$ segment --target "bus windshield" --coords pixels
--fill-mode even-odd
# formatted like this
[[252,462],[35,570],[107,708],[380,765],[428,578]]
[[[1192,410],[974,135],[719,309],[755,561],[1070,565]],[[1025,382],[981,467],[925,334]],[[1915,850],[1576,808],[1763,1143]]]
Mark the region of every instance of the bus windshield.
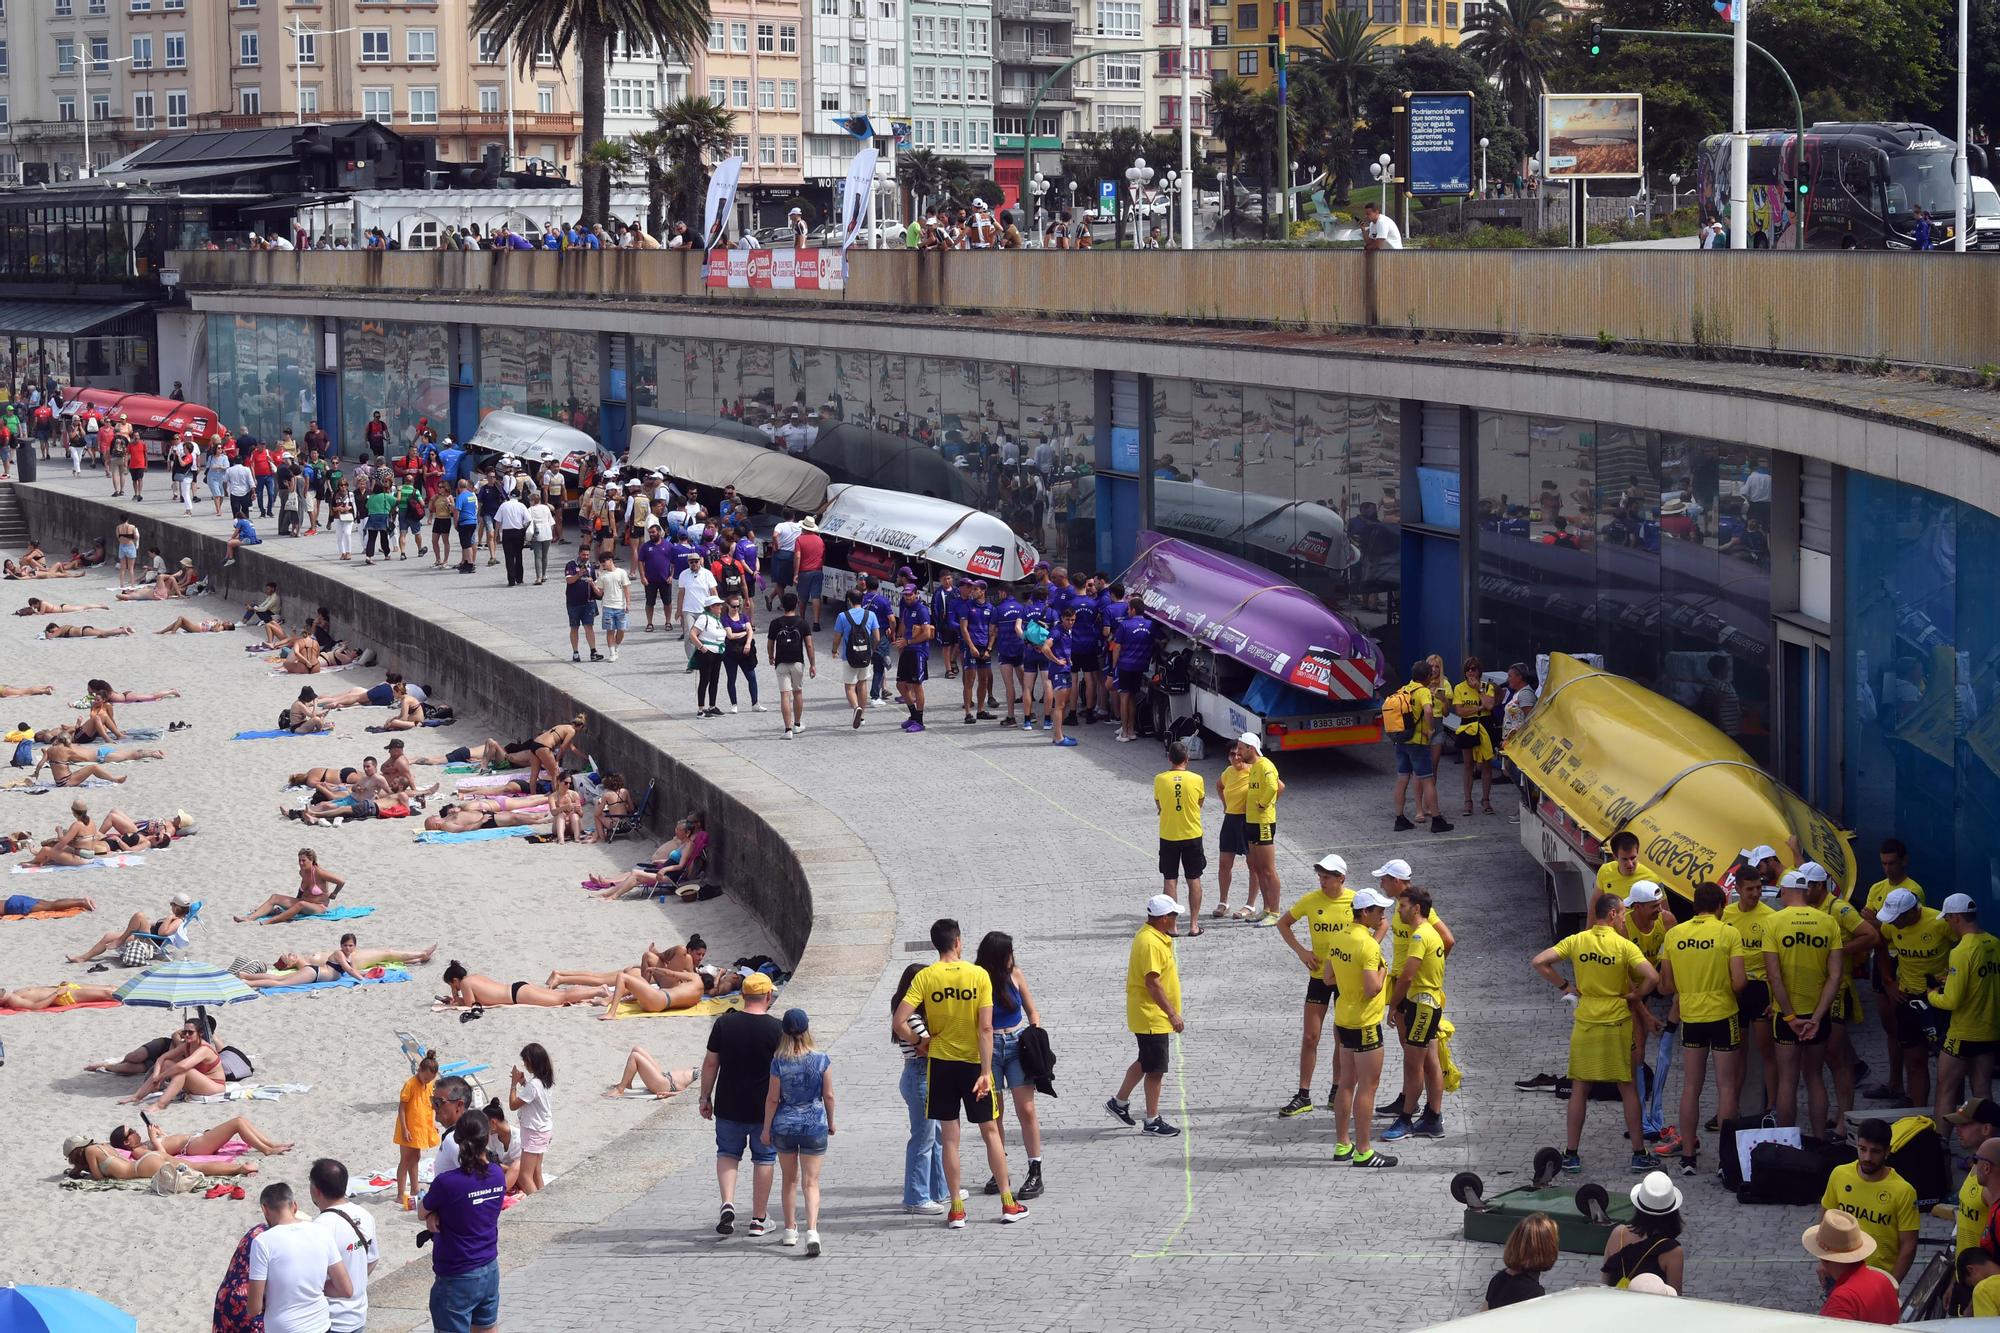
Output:
[[1927,210],[1933,217],[1954,211],[1956,201],[1953,180],[1953,152],[1949,149],[1892,153],[1888,156],[1887,211],[1893,218],[1910,218],[1918,208]]

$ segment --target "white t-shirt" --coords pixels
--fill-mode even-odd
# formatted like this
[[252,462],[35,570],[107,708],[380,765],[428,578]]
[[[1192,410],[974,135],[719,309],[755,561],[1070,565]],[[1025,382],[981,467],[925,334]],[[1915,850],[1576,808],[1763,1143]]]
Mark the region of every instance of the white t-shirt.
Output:
[[1365,232],[1369,238],[1382,240],[1385,249],[1400,250],[1404,248],[1403,237],[1396,222],[1385,213],[1378,215],[1374,221],[1366,225]]
[[[365,1327],[368,1307],[367,1292],[369,1265],[380,1258],[374,1219],[366,1209],[350,1202],[318,1213],[313,1225],[325,1229],[342,1255],[355,1295],[349,1298],[328,1300],[332,1333],[355,1333]],[[351,1218],[356,1226],[350,1226],[344,1218]]]
[[324,1291],[329,1270],[345,1257],[328,1230],[304,1221],[269,1228],[253,1240],[249,1258],[249,1279],[265,1283],[264,1324],[267,1333],[323,1333],[328,1327],[330,1306]]
[[1524,686],[1511,694],[1504,705],[1502,722],[1503,740],[1508,739],[1526,723],[1537,701],[1537,693],[1532,687]]
[[522,1103],[517,1113],[517,1126],[522,1133],[548,1133],[552,1131],[551,1092],[536,1077],[528,1076],[521,1084],[516,1094]]
[[797,539],[802,531],[800,524],[789,520],[778,524],[773,529],[773,542],[775,551],[789,553],[794,551]]
[[600,569],[597,575],[601,600],[606,610],[622,610],[629,608],[629,595],[630,575],[618,565]]
[[704,607],[707,599],[717,592],[716,578],[705,567],[698,569],[690,567],[680,574],[676,581],[683,594],[684,607],[687,611],[698,614]]

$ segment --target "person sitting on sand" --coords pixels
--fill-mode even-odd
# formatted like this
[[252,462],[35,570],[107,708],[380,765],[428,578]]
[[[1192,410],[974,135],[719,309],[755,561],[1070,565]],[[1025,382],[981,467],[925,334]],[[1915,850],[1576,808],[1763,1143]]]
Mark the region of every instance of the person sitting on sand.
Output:
[[13,686],[0,684],[0,698],[26,697],[46,695],[53,695],[55,691],[53,685],[30,686]]
[[238,1115],[207,1130],[194,1133],[165,1133],[146,1116],[144,1132],[126,1125],[115,1126],[106,1139],[114,1150],[138,1154],[141,1150],[163,1152],[172,1157],[196,1157],[216,1155],[233,1140],[240,1138],[249,1149],[265,1156],[281,1155],[290,1151],[296,1144],[273,1140],[257,1129],[246,1115]]
[[107,933],[83,953],[66,957],[65,962],[72,964],[90,962],[108,953],[118,953],[133,936],[142,934],[162,939],[168,939],[181,932],[187,923],[193,901],[184,893],[177,893],[172,898],[168,912],[162,918],[149,918],[143,913],[134,913],[122,930]]
[[[178,1039],[177,1035],[171,1034],[149,1040],[117,1061],[102,1061],[84,1065],[85,1072],[98,1072],[124,1076],[140,1076],[153,1072],[174,1047]],[[208,1019],[207,1029],[212,1037],[214,1029],[213,1019]]]
[[93,610],[105,610],[112,609],[106,604],[70,604],[45,600],[40,598],[30,597],[24,607],[14,613],[18,617],[75,613]]
[[86,697],[87,713],[70,728],[74,736],[60,739],[98,740],[121,740],[125,737],[116,722],[114,706],[110,700],[92,693]]
[[386,732],[414,730],[423,727],[426,717],[422,702],[408,694],[404,685],[400,682],[393,687],[394,704],[396,715],[369,729],[373,731]]
[[47,567],[46,553],[38,542],[30,540],[22,557],[20,563],[29,569],[38,571]]
[[419,788],[416,784],[405,750],[405,743],[401,738],[389,741],[386,747],[388,758],[381,766],[381,775],[392,793],[423,797],[436,793],[442,784],[434,783],[427,787]]
[[66,981],[47,986],[31,986],[0,990],[0,1009],[24,1012],[66,1008],[82,1004],[96,1004],[116,1001],[115,988]]
[[634,1045],[629,1053],[620,1080],[603,1093],[606,1098],[622,1098],[630,1091],[636,1079],[657,1099],[668,1099],[693,1086],[697,1071],[692,1066],[676,1070],[665,1069],[643,1046]]
[[214,619],[197,619],[182,615],[155,633],[162,635],[175,633],[202,634],[233,632],[238,628],[236,622]]
[[481,811],[464,804],[449,803],[440,807],[439,812],[426,818],[424,827],[428,831],[453,832],[468,832],[478,830],[536,826],[550,819],[547,808],[523,812]]
[[592,830],[584,840],[591,842],[608,842],[609,821],[635,813],[636,804],[622,774],[613,772],[604,776],[601,793],[593,808]]
[[581,843],[586,840],[584,827],[582,799],[567,775],[561,775],[552,793],[544,799],[548,800],[552,823],[551,834],[553,841],[559,845],[566,842]]
[[51,915],[79,911],[95,911],[95,901],[89,897],[40,899],[27,895],[16,894],[0,899],[0,916],[11,917],[25,917],[37,914]]
[[38,569],[19,562],[5,560],[0,562],[0,572],[6,579],[33,580],[68,578],[80,578],[85,576],[85,570],[66,570]]
[[604,989],[549,988],[526,982],[503,983],[488,976],[469,973],[462,963],[455,959],[449,962],[442,976],[451,993],[444,1003],[452,1008],[495,1007],[513,1005],[544,1007],[563,1007],[602,999]]
[[97,639],[130,636],[136,631],[130,626],[102,628],[85,625],[65,625],[51,621],[45,627],[40,637],[45,640],[90,638]]
[[[107,681],[92,678],[87,684],[87,690],[91,698],[114,704],[139,704],[181,698],[181,692],[177,689],[154,692],[128,691],[115,690]],[[30,692],[39,693],[52,693],[52,688],[43,688]],[[4,688],[0,688],[0,697],[5,697]]]
[[309,632],[280,647],[279,656],[264,659],[267,663],[278,666],[282,672],[293,674],[314,674],[323,670],[357,664],[368,665],[374,661],[374,650],[357,651],[343,645],[330,649],[324,648],[315,635]]
[[199,1096],[219,1095],[227,1089],[221,1067],[221,1056],[201,1025],[191,1019],[179,1032],[174,1046],[157,1062],[135,1093],[119,1100],[121,1104],[138,1104],[158,1090],[162,1107],[170,1105],[182,1095]]
[[381,816],[381,798],[387,795],[386,786],[372,768],[374,762],[371,756],[365,763],[371,767],[349,786],[348,794],[309,804],[299,811],[281,807],[281,815],[316,826],[324,820],[365,819]]
[[332,724],[318,708],[316,691],[310,685],[301,688],[295,700],[282,711],[280,718],[281,728],[296,734],[316,734],[332,731]]
[[674,860],[672,848],[662,845],[670,853],[668,862],[642,862],[616,881],[606,881],[594,876],[583,882],[584,889],[608,900],[622,898],[636,888],[677,887],[688,874],[698,871],[708,842],[704,812],[694,812],[680,823],[689,831]]
[[183,1161],[164,1151],[149,1149],[129,1158],[105,1143],[101,1143],[82,1135],[75,1135],[65,1140],[61,1148],[71,1168],[66,1174],[72,1178],[81,1179],[148,1181],[162,1168],[175,1164],[184,1165],[205,1176],[218,1177],[251,1175],[257,1172],[259,1164],[239,1158],[219,1161]]
[[302,916],[318,915],[325,912],[346,882],[344,878],[320,866],[313,848],[301,848],[297,855],[300,883],[294,896],[272,895],[250,913],[232,918],[239,924],[254,920],[266,925],[294,920]]
[[272,970],[289,970],[308,966],[329,965],[349,974],[355,974],[375,967],[421,965],[429,963],[437,949],[436,945],[420,950],[358,947],[358,937],[351,932],[343,934],[336,949],[323,952],[290,952],[279,955]]

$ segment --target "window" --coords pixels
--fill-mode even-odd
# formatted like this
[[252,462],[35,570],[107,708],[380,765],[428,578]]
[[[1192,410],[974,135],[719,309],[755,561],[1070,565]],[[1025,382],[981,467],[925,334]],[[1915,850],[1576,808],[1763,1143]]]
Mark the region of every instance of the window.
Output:
[[935,32],[935,18],[928,16],[915,16],[912,20],[912,44],[916,47],[928,49],[934,47],[936,39]]
[[799,27],[795,24],[780,24],[779,29],[779,53],[784,54],[796,55],[799,50]]
[[75,96],[66,94],[57,96],[58,121],[73,122],[77,119]]
[[101,16],[107,14],[107,0],[89,0],[87,13],[94,16]]
[[737,134],[732,137],[732,155],[748,159],[750,142],[748,134]]
[[238,31],[239,65],[247,67],[256,66],[260,63],[259,34],[254,28]]
[[1094,106],[1095,124],[1096,131],[1106,133],[1120,129],[1140,129],[1142,108],[1136,104],[1096,102]]
[[481,85],[478,90],[478,110],[483,113],[496,113],[502,111],[502,96],[500,87],[491,85]]
[[131,0],[130,7],[131,11],[135,13],[149,12],[152,7],[151,0]]
[[758,165],[763,166],[775,166],[777,161],[777,151],[776,136],[764,135],[758,137]]
[[74,74],[76,65],[76,46],[73,38],[58,38],[56,42],[57,70],[59,74]]
[[[169,69],[184,69],[187,64],[186,34],[181,32],[170,32],[164,35],[164,66]],[[4,72],[4,61],[0,61],[0,72]]]
[[55,0],[55,7],[54,12],[56,17],[68,17],[73,15],[73,8],[71,0]]
[[968,81],[967,92],[967,100],[971,102],[991,102],[991,67],[980,66],[970,68],[967,72]]
[[707,50],[720,53],[726,49],[726,24],[721,20],[711,18],[708,23],[708,31]]
[[1214,24],[1211,30],[1211,44],[1217,46],[1225,46],[1229,44],[1230,34],[1230,24]]
[[8,75],[9,69],[7,44],[5,40],[0,40],[0,76]]
[[798,166],[800,159],[799,155],[800,149],[798,136],[792,135],[784,135],[781,140],[781,164],[788,166]]
[[390,29],[361,29],[360,63],[389,63],[391,59]]
[[438,90],[435,86],[410,88],[408,95],[408,116],[410,124],[436,124],[438,120]]
[[188,93],[184,90],[170,90],[165,93],[166,116],[166,128],[171,129],[185,129],[188,124]]
[[477,37],[477,59],[480,64],[496,64],[501,61],[503,53],[503,45],[496,34],[490,30],[481,30]]
[[840,95],[838,89],[822,87],[818,96],[819,109],[825,111],[840,111]]
[[111,110],[111,102],[109,93],[92,93],[91,98],[91,117],[93,121],[105,121],[110,118]]
[[437,31],[433,28],[413,28],[406,31],[406,52],[408,62],[414,64],[434,64],[437,60]]
[[865,42],[859,42],[849,41],[849,64],[856,68],[865,68],[867,61],[867,47]]
[[756,80],[757,106],[759,110],[776,110],[776,81],[767,79]]
[[618,78],[607,81],[607,110],[613,114],[638,116],[650,113],[655,105],[656,87],[651,80],[631,78]]
[[261,89],[253,86],[238,89],[238,98],[239,114],[247,116],[261,115]]
[[186,0],[161,0],[161,8],[165,11],[181,11],[185,9],[186,5]]
[[1255,75],[1258,71],[1259,54],[1254,50],[1240,50],[1236,53],[1237,59],[1237,75],[1242,76]]
[[955,149],[961,146],[961,139],[962,123],[954,119],[947,119],[941,123],[943,134],[943,146],[949,149]]
[[1259,6],[1253,3],[1238,4],[1236,12],[1238,29],[1244,31],[1252,31],[1260,27]]
[[940,46],[949,51],[956,51],[960,43],[960,20],[954,17],[940,18]]
[[957,67],[944,67],[939,70],[939,100],[956,102],[962,98],[962,70]]
[[1378,24],[1391,25],[1396,24],[1398,7],[1395,0],[1373,0],[1373,7],[1371,22]]
[[971,52],[986,52],[990,50],[990,22],[982,19],[968,19],[965,24],[966,42],[966,49]]
[[1298,23],[1302,26],[1312,27],[1320,25],[1324,17],[1324,8],[1322,0],[1300,0],[1298,11]]
[[936,83],[937,69],[933,66],[918,66],[913,69],[913,96],[932,99],[936,98]]
[[1447,28],[1459,28],[1459,17],[1460,7],[1456,0],[1448,0],[1445,4],[1445,16],[1444,23]]
[[386,124],[393,122],[393,111],[392,90],[388,88],[379,87],[362,89],[362,103],[364,119]]
[[5,125],[10,123],[10,117],[6,98],[0,96],[0,125]]
[[539,114],[548,115],[554,112],[555,89],[550,85],[537,85],[537,110]]
[[761,54],[775,54],[776,46],[775,23],[760,23],[756,24],[756,50]]
[[663,80],[662,98],[667,102],[679,101],[687,95],[687,77],[681,74],[666,74]]
[[304,117],[316,117],[319,111],[319,85],[303,85],[298,89],[300,101],[299,112]]
[[840,7],[839,0],[819,0],[818,7],[818,14],[823,17],[838,17],[840,13]]
[[747,110],[750,106],[750,82],[747,78],[731,79],[730,88],[730,104],[733,109]]
[[877,0],[877,18],[894,20],[897,16],[895,0]]
[[[296,57],[297,62],[302,65],[312,65],[317,63],[317,38],[319,34],[315,31],[299,31],[295,33]],[[139,38],[134,38],[135,48]]]
[[135,36],[131,39],[131,56],[130,65],[133,70],[143,70],[152,68],[154,44],[151,35]]
[[898,94],[891,92],[879,92],[876,96],[876,108],[883,116],[895,116],[900,114],[900,98]]
[[720,107],[725,105],[727,93],[725,80],[721,78],[709,78],[708,83],[708,98],[714,106]]
[[545,42],[539,42],[534,54],[534,64],[538,66],[553,66],[556,62],[553,48]]
[[747,22],[731,22],[730,27],[730,48],[733,53],[747,53],[749,49],[749,35]]
[[783,80],[780,84],[780,92],[779,109],[787,111],[797,111],[799,104],[799,85],[797,80]]
[[1407,8],[1408,22],[1417,25],[1423,25],[1427,22],[1426,5],[1425,0],[1408,0]]
[[819,63],[827,65],[838,65],[840,56],[839,43],[823,41],[818,46],[818,57]]
[[[1141,34],[1141,20],[1139,0],[1099,0],[1097,7],[1097,32],[1099,36],[1119,38],[1138,38]],[[1171,4],[1174,0],[1162,0],[1163,5]]]
[[1135,91],[1140,88],[1143,76],[1142,55],[1138,52],[1105,54],[1099,57],[1097,62],[1100,79],[1099,86],[1106,89]]
[[900,63],[900,57],[898,48],[893,46],[879,46],[875,48],[876,54],[876,65],[884,67],[897,67]]

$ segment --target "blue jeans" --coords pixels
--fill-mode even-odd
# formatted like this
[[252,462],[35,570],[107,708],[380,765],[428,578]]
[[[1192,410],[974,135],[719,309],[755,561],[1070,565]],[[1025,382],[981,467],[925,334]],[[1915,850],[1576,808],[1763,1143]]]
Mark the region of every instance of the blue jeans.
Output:
[[469,1273],[448,1276],[434,1275],[429,1301],[433,1329],[440,1333],[469,1333],[474,1328],[489,1328],[499,1323],[499,1278],[497,1260]]
[[874,652],[871,681],[869,692],[871,698],[883,695],[885,676],[890,664],[890,649],[885,641],[878,644]]
[[270,516],[276,501],[276,481],[275,474],[255,478],[256,495],[259,511],[262,516]]
[[761,1137],[762,1123],[731,1120],[718,1115],[713,1119],[718,1157],[740,1161],[747,1147],[754,1166],[769,1165],[776,1161],[777,1149],[771,1142]]
[[1011,1031],[995,1031],[993,1035],[992,1066],[996,1092],[1024,1086],[1033,1087],[1032,1081],[1026,1077],[1020,1059],[1021,1034],[1026,1030],[1025,1023]]
[[907,1207],[933,1200],[944,1201],[949,1196],[937,1124],[926,1117],[926,1071],[924,1062],[905,1059],[899,1087],[910,1116],[910,1132],[906,1148],[903,1204]]
[[727,674],[727,692],[732,705],[738,703],[737,680],[740,671],[746,682],[750,702],[754,707],[759,701],[759,685],[756,666],[748,663],[747,659],[740,658],[732,654],[724,654],[724,664]]

